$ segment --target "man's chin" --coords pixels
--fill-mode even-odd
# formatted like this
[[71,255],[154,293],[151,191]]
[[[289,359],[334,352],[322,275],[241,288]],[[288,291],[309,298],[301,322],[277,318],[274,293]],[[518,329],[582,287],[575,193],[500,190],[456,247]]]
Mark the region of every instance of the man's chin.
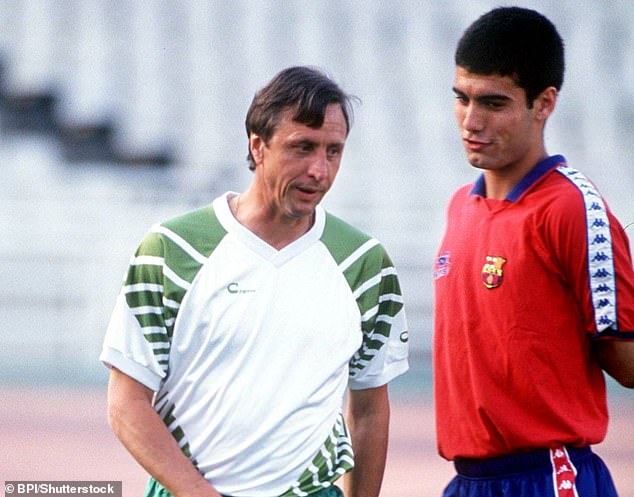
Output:
[[299,220],[307,218],[312,218],[314,215],[316,207],[319,203],[315,204],[311,203],[312,204],[307,204],[299,206],[293,206],[293,208],[288,210],[288,216],[293,219]]
[[480,154],[476,154],[470,153],[468,154],[467,155],[467,159],[471,166],[475,168],[482,169],[487,169],[488,161],[485,160]]

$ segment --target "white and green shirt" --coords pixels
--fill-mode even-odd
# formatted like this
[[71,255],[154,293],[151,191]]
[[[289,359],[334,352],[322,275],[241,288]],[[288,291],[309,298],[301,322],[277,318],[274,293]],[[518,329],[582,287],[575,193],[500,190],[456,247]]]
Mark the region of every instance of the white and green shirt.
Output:
[[346,388],[361,389],[381,386],[407,370],[407,328],[397,273],[380,243],[317,207],[315,224],[306,234],[281,250],[274,249],[235,220],[228,207],[227,193],[208,206],[152,228],[134,255],[107,331],[100,359],[108,366],[117,368],[156,392],[154,407],[193,464],[219,492],[237,497],[303,496],[330,485],[353,466],[353,456],[341,406]]

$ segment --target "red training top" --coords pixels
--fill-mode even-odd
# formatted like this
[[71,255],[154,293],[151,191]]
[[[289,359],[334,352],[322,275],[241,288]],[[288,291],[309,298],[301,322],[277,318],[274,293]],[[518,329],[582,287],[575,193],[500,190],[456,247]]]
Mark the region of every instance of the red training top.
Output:
[[608,417],[603,373],[591,353],[592,339],[634,338],[634,273],[626,234],[592,184],[579,172],[566,166],[563,156],[553,156],[538,164],[503,201],[484,198],[484,179],[458,190],[449,204],[447,230],[437,255],[434,272],[435,284],[434,380],[438,449],[446,459],[490,457],[564,444],[583,446],[601,442],[606,434]]

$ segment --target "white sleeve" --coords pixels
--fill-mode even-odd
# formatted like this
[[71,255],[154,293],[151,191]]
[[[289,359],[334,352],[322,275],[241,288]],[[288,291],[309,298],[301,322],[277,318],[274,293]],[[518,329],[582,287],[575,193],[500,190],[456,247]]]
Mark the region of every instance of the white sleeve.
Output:
[[378,315],[376,319],[390,325],[388,338],[374,331],[364,337],[364,341],[380,341],[384,344],[374,353],[359,373],[349,379],[349,388],[355,390],[379,387],[389,382],[409,369],[408,356],[409,351],[408,330],[405,311],[403,307],[392,317],[385,315]]
[[101,353],[99,359],[105,366],[118,369],[154,391],[158,390],[165,373],[158,361],[152,345],[145,337],[138,321],[130,309],[122,292],[118,297],[107,329]]

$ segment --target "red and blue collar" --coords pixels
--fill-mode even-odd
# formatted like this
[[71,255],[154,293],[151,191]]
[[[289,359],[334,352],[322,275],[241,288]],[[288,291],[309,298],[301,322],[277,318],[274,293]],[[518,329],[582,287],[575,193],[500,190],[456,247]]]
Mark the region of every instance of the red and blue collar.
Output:
[[[515,202],[529,189],[539,180],[553,168],[563,163],[567,163],[564,155],[554,155],[543,160],[538,163],[522,178],[508,194],[504,200]],[[481,174],[474,184],[470,194],[486,197],[486,187],[484,178],[484,174]]]

